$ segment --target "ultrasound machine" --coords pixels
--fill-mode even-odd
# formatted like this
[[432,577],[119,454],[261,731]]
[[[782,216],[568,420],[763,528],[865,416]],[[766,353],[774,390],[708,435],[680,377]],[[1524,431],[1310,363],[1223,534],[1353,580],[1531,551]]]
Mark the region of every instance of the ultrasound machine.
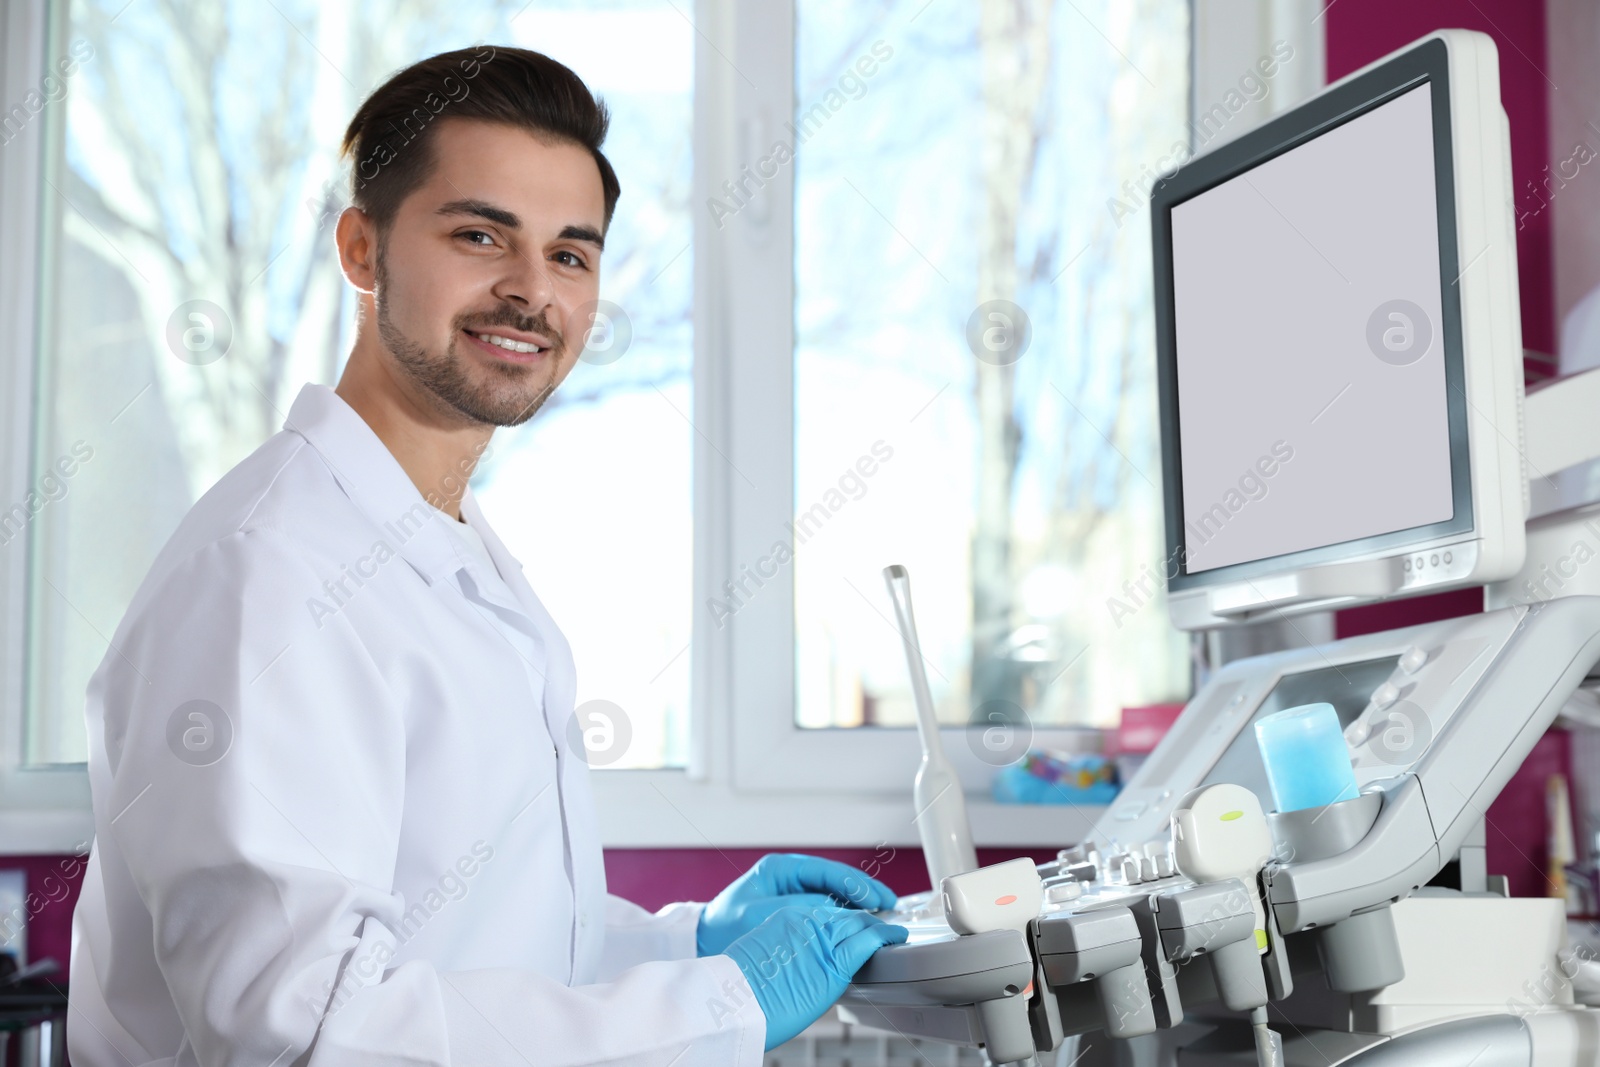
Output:
[[1600,666],[1600,596],[1556,595],[1528,546],[1529,480],[1552,476],[1533,461],[1574,463],[1600,455],[1600,380],[1593,371],[1524,397],[1509,142],[1493,41],[1479,33],[1443,30],[1341,80],[1304,104],[1158,181],[1152,205],[1169,612],[1178,630],[1208,630],[1462,587],[1488,587],[1485,613],[1237,660],[1213,672],[1083,841],[1054,855],[977,868],[961,798],[938,746],[904,570],[889,570],[926,749],[915,796],[934,891],[903,898],[882,917],[909,927],[909,941],[878,950],[839,1003],[847,1023],[984,1049],[990,1061],[1068,1064],[1512,1067],[1600,1063],[1600,1013],[1580,1002],[1595,965],[1572,954],[1563,900],[1513,897],[1485,865],[1485,812],[1565,705]]

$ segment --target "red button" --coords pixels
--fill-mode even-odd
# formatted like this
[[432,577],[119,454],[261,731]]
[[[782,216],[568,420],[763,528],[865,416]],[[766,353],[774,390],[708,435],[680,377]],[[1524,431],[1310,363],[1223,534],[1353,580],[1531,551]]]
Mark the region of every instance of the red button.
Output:
[[1008,905],[1015,902],[1018,898],[1014,895],[1006,895],[995,899],[995,905]]

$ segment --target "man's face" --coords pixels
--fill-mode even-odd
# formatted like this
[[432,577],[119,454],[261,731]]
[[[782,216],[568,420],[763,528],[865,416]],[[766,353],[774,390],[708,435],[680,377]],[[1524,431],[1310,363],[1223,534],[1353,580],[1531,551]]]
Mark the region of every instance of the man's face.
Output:
[[531,417],[570,371],[583,348],[589,311],[598,295],[604,209],[603,188],[597,164],[585,148],[568,143],[544,143],[523,129],[475,120],[440,120],[432,142],[433,169],[429,178],[406,197],[380,240],[374,289],[379,335],[404,377],[440,410],[483,424],[512,427]]

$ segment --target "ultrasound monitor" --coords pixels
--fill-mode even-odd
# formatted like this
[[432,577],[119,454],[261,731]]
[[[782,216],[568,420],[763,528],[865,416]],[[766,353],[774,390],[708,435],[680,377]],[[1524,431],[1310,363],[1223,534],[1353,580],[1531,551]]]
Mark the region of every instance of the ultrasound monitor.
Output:
[[1527,485],[1521,455],[1521,354],[1507,124],[1499,102],[1497,66],[1468,36],[1446,32],[1334,84],[1311,101],[1161,179],[1152,194],[1169,607],[1179,629],[1211,628],[1494,581],[1521,566]]

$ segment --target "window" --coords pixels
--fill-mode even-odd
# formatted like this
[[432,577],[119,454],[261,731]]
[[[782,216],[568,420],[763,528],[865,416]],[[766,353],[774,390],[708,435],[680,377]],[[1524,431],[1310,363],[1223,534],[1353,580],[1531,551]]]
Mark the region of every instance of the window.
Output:
[[[43,270],[32,481],[47,503],[6,535],[29,546],[25,763],[51,765],[85,760],[84,689],[137,585],[183,514],[215,480],[277,430],[303,381],[336,382],[352,336],[354,298],[340,275],[331,233],[348,191],[337,162],[337,142],[360,100],[394,70],[424,55],[485,41],[537,48],[572,66],[613,110],[607,150],[624,186],[605,255],[602,296],[617,306],[614,362],[580,363],[538,418],[497,436],[473,480],[485,508],[573,645],[580,676],[579,700],[608,699],[626,709],[634,736],[620,766],[682,765],[686,753],[691,613],[691,212],[694,28],[668,0],[431,4],[401,9],[342,2],[292,5],[241,3],[194,8],[77,0],[55,15],[45,60],[73,59],[63,98],[44,107]],[[642,431],[656,443],[646,451],[628,446]]]
[[797,5],[795,128],[803,144],[795,168],[795,539],[796,718],[802,726],[909,725],[915,718],[905,662],[880,571],[891,562],[909,566],[924,656],[941,722],[1113,726],[1121,707],[1188,695],[1188,642],[1169,625],[1158,576],[1164,552],[1156,411],[1149,228],[1143,193],[1158,160],[1187,135],[1189,27],[1187,0],[1035,5],[990,0],[928,8],[925,0],[805,0]]
[[[982,791],[994,772],[966,725],[1022,717],[1045,743],[1093,743],[1120,706],[1185,694],[1188,657],[1147,574],[1162,554],[1144,183],[1187,131],[1192,35],[1188,0],[1019,4],[997,0],[469,1],[460,4],[224,3],[194,18],[123,0],[0,0],[0,13],[33,28],[5,38],[7,108],[63,56],[75,69],[0,150],[0,324],[23,357],[5,364],[16,420],[33,434],[27,455],[0,465],[10,500],[43,503],[0,531],[6,578],[4,788],[27,766],[75,783],[40,800],[41,811],[85,809],[83,690],[140,578],[185,511],[214,480],[279,428],[301,381],[336,382],[352,335],[353,307],[330,241],[343,196],[335,144],[364,93],[412,58],[483,41],[536,47],[573,66],[613,109],[609,152],[623,184],[601,280],[619,360],[580,364],[537,420],[497,434],[473,487],[575,648],[580,700],[610,700],[627,714],[633,741],[595,788],[609,844],[842,844],[915,839],[904,807],[916,758],[915,739],[911,721],[905,662],[889,617],[882,567],[908,565],[934,694],[967,788]],[[200,299],[216,306],[227,354],[208,362],[180,358],[167,337]],[[974,812],[980,836],[1028,844],[1065,833],[1060,818]],[[1237,79],[1232,52],[1210,75]]]

